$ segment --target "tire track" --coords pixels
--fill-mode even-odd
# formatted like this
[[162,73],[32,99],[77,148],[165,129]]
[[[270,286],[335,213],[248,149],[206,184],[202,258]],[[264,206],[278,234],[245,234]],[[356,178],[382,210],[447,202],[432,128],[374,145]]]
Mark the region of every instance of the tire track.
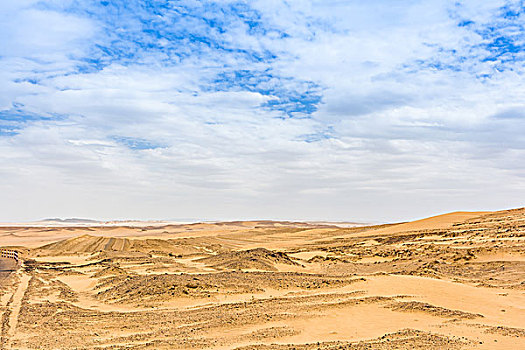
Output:
[[10,349],[13,338],[15,335],[18,322],[18,317],[20,313],[23,298],[28,287],[31,276],[26,274],[22,274],[20,278],[20,282],[7,307],[9,313],[6,324],[3,328],[7,330],[6,335],[5,349]]
[[9,293],[6,283],[11,274],[16,268],[16,264],[10,259],[0,259],[0,287],[1,291],[0,298],[1,315],[0,320],[0,349],[4,349],[4,347],[6,340],[6,335],[8,327],[8,320],[11,313],[9,307],[13,300],[13,295]]

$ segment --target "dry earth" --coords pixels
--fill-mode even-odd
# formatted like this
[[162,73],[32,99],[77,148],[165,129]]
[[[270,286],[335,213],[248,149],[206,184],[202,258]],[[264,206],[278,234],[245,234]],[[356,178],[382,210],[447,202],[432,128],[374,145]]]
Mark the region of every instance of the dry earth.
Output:
[[128,227],[0,227],[0,246],[18,247],[23,253],[24,266],[14,273],[0,275],[1,349],[391,349],[525,349],[525,212],[524,208],[497,212],[453,213],[403,224],[344,228],[322,224],[264,221],[205,224]]

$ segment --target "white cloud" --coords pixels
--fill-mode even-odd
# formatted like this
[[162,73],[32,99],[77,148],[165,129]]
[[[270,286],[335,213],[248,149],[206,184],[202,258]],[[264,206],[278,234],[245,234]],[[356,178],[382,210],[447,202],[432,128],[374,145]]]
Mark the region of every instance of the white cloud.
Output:
[[[18,109],[56,118],[23,122],[15,136],[3,136],[0,116],[0,191],[6,195],[0,200],[1,220],[31,219],[48,216],[83,216],[103,218],[162,218],[193,217],[230,219],[240,217],[387,220],[415,217],[448,210],[489,209],[520,205],[524,194],[522,161],[525,151],[523,108],[523,60],[505,62],[509,69],[498,71],[491,62],[484,62],[487,38],[457,23],[468,18],[478,25],[493,22],[502,1],[468,2],[457,8],[439,1],[372,2],[350,1],[260,1],[249,4],[258,11],[253,29],[232,11],[223,13],[223,32],[201,20],[203,9],[189,7],[194,13],[179,24],[174,8],[159,18],[169,25],[155,40],[161,46],[144,47],[139,44],[151,39],[140,31],[141,22],[132,17],[141,15],[140,9],[118,19],[120,28],[107,28],[112,19],[89,17],[77,8],[69,13],[30,3],[1,5],[0,78],[0,110]],[[321,96],[309,118],[288,118],[281,109],[267,106],[272,100],[293,105],[293,98],[309,92]],[[233,74],[241,69],[260,73],[231,81],[226,79],[219,90],[217,80],[225,72]],[[95,44],[125,51],[100,58]],[[169,31],[175,27],[178,35],[196,35],[179,47]],[[100,59],[98,69],[78,69],[89,64],[85,59]],[[93,11],[110,16],[111,10]],[[300,110],[295,116],[310,114]]]

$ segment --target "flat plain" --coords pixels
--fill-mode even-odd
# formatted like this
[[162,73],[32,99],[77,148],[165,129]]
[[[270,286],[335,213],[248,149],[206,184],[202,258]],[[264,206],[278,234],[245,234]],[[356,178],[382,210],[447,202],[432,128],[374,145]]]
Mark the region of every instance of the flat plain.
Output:
[[344,227],[323,223],[256,221],[170,225],[134,225],[43,227],[5,226],[0,228],[0,246],[20,250],[24,261],[22,268],[0,275],[1,349],[438,349],[525,349],[525,208],[493,212],[457,212],[406,223],[370,226]]

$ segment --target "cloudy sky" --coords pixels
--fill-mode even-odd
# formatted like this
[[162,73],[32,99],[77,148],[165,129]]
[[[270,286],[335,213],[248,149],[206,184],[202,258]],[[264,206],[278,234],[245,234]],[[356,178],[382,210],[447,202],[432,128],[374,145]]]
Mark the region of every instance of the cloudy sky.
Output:
[[240,219],[245,218],[355,220],[378,222],[416,218],[449,211],[499,209],[525,205],[525,3],[521,0],[446,1],[440,0],[310,0],[198,1],[122,0],[4,0],[0,2],[0,221],[34,220],[49,217],[83,217],[103,219]]

